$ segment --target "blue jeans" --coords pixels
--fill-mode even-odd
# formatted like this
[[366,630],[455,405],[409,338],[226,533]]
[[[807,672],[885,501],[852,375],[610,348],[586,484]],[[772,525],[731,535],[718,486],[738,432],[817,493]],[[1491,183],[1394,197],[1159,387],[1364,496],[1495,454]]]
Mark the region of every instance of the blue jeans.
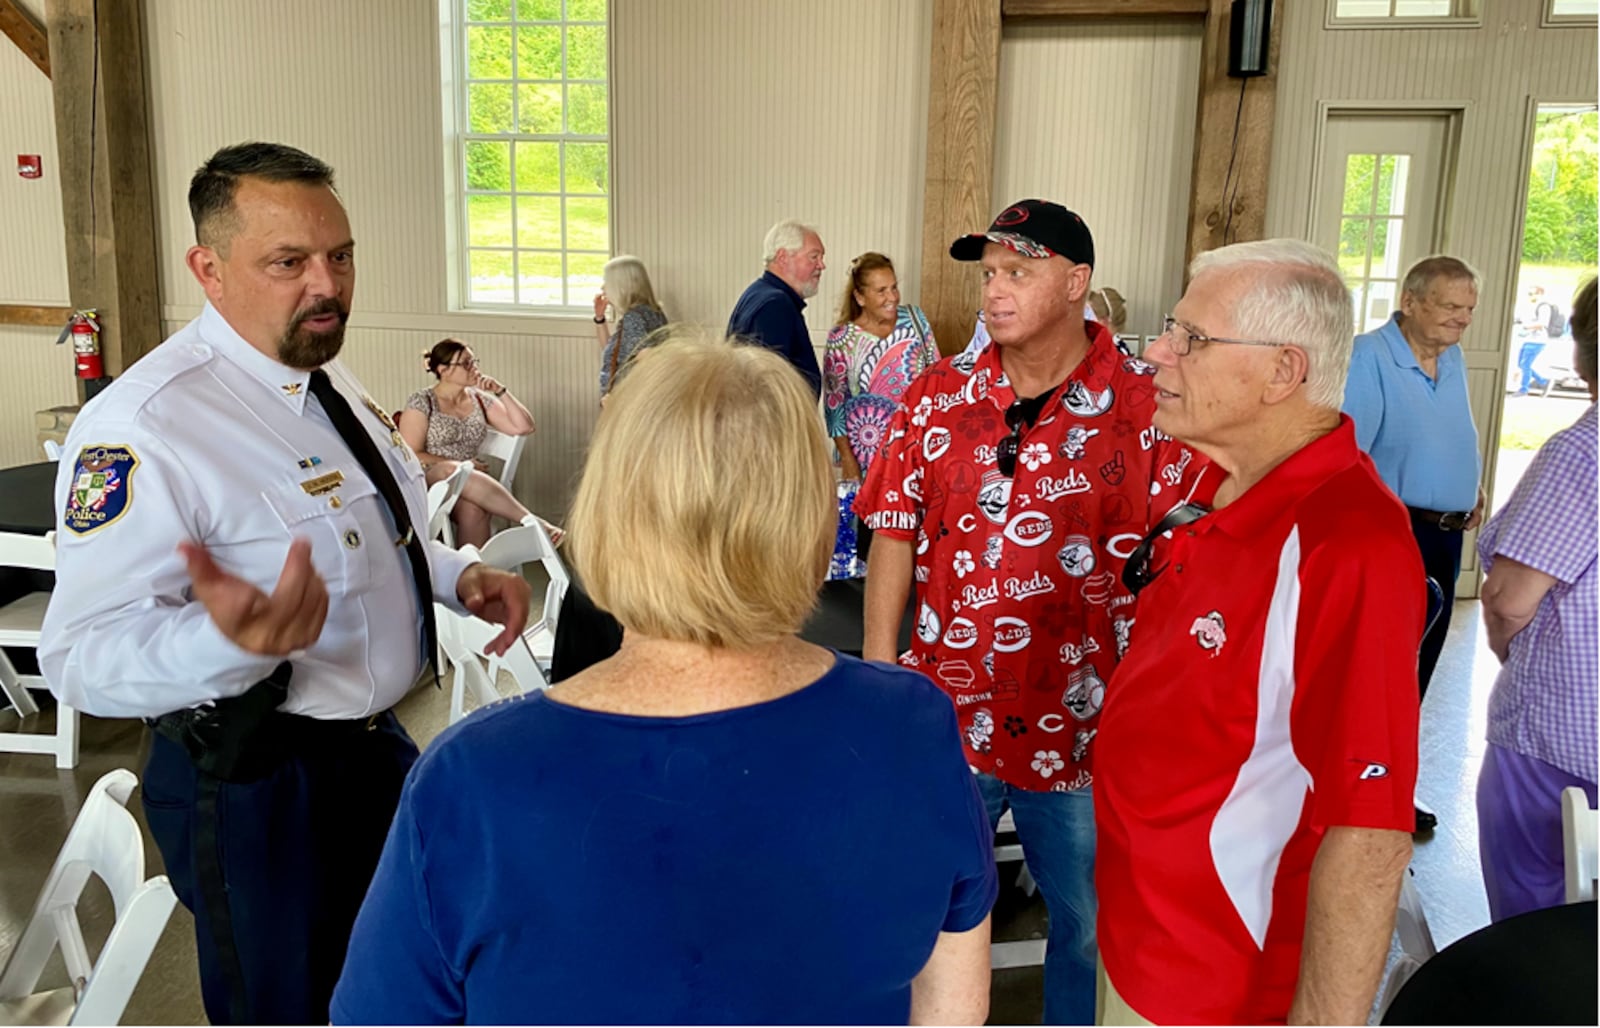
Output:
[[1532,388],[1542,389],[1550,383],[1535,371],[1533,365],[1546,347],[1547,343],[1543,341],[1525,341],[1520,350],[1517,364],[1520,374],[1519,395],[1527,393]]
[[1094,1024],[1097,948],[1095,935],[1096,899],[1093,883],[1095,834],[1091,789],[1063,793],[1026,791],[1009,785],[990,774],[978,774],[977,781],[992,826],[997,825],[1006,808],[1010,808],[1027,865],[1045,901],[1050,920],[1044,969],[1044,1024]]

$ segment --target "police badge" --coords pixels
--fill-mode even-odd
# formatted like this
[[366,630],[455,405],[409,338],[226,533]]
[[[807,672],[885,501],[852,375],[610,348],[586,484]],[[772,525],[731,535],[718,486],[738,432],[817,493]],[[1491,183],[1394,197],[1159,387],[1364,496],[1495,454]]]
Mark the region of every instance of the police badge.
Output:
[[95,445],[83,447],[78,456],[62,519],[65,528],[79,535],[86,535],[117,520],[131,505],[131,477],[140,462],[130,447],[122,445]]

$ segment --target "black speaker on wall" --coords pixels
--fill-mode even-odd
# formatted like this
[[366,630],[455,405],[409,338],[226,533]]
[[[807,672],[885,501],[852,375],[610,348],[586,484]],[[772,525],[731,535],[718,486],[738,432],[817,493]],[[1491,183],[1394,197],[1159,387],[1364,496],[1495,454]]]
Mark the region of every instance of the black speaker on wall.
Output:
[[1229,60],[1228,73],[1230,77],[1245,78],[1267,75],[1268,70],[1268,52],[1270,36],[1271,0],[1232,0],[1229,34]]

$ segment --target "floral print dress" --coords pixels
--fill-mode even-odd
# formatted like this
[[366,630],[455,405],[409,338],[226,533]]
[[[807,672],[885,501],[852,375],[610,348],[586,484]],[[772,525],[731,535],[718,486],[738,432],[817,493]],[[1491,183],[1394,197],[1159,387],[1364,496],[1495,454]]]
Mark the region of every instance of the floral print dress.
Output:
[[925,313],[913,305],[901,305],[893,330],[882,340],[850,322],[837,326],[828,335],[824,360],[824,407],[828,435],[845,438],[864,475],[876,456],[904,391],[916,377],[941,358]]

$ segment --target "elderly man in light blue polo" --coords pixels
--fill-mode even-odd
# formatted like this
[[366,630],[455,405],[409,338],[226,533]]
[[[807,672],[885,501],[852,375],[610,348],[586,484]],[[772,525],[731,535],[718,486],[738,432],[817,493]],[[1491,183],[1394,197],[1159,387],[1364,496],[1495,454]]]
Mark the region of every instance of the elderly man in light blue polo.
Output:
[[[1383,481],[1405,503],[1427,575],[1439,583],[1444,595],[1444,608],[1424,639],[1419,656],[1419,697],[1424,696],[1448,631],[1465,532],[1477,526],[1484,508],[1478,440],[1468,397],[1465,363],[1458,346],[1478,301],[1478,275],[1467,263],[1450,256],[1431,256],[1415,264],[1403,279],[1399,310],[1382,327],[1356,337],[1343,408],[1355,422],[1358,445],[1371,456]],[[1429,831],[1438,823],[1435,814],[1418,804],[1416,831]]]

